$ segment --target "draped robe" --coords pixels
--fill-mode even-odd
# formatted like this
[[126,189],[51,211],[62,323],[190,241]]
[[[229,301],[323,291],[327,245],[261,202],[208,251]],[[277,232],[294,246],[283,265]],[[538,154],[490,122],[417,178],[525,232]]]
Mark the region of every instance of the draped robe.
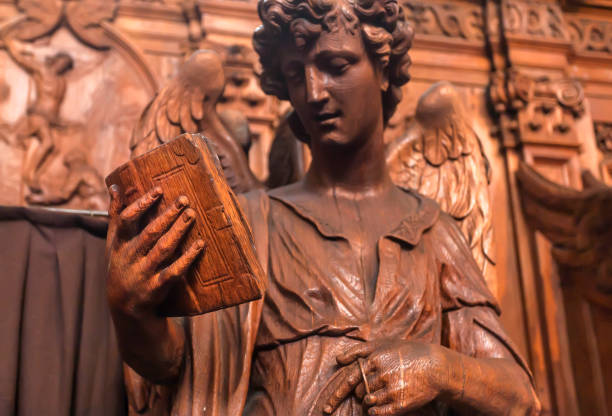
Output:
[[[408,191],[415,208],[394,228],[377,241],[378,271],[373,300],[365,297],[365,279],[360,273],[359,261],[346,236],[326,220],[325,211],[317,200],[305,196],[296,185],[268,191],[256,191],[239,197],[254,236],[258,257],[268,277],[266,294],[262,300],[196,317],[181,320],[186,336],[183,368],[177,384],[170,386],[154,386],[126,367],[125,373],[131,414],[156,415],[319,415],[330,394],[343,379],[345,369],[336,363],[336,356],[356,344],[383,338],[401,339],[442,345],[473,357],[501,357],[513,359],[530,375],[528,368],[498,321],[499,308],[488,288],[461,232],[449,216],[441,212],[436,202]],[[335,416],[358,416],[364,414],[361,403],[351,395],[336,409]],[[425,415],[447,415],[446,404],[433,402],[414,414]]]

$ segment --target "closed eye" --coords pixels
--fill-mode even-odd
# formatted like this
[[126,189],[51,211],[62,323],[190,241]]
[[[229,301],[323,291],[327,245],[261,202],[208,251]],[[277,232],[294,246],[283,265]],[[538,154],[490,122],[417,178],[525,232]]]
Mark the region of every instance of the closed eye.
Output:
[[335,74],[342,74],[348,70],[352,63],[348,59],[340,57],[336,57],[328,60],[327,66],[330,71]]

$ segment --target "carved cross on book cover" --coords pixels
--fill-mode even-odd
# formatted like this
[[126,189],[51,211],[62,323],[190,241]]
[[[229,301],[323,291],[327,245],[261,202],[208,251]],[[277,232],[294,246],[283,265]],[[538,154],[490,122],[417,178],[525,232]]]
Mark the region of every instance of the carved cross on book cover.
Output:
[[159,312],[166,316],[187,316],[201,314],[262,298],[264,290],[264,276],[256,257],[251,232],[234,194],[226,182],[216,154],[211,150],[205,138],[198,134],[184,134],[128,162],[111,173],[106,179],[107,186],[117,185],[121,188],[123,204],[128,205],[158,185],[163,189],[163,196],[144,220],[146,221],[162,212],[181,195],[187,196],[198,220],[183,242],[183,247],[188,247],[199,239],[205,241],[205,248],[186,276],[174,286]]

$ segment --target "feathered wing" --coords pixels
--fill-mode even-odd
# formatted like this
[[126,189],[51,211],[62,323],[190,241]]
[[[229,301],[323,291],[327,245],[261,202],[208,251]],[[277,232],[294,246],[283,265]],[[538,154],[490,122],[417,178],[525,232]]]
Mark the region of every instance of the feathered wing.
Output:
[[599,288],[608,293],[612,293],[612,213],[612,188],[599,181],[588,171],[583,173],[584,190],[580,191],[561,186],[548,180],[526,164],[520,163],[517,175],[521,189],[521,197],[523,209],[528,222],[552,242],[552,253],[557,262],[565,266],[583,268],[586,272],[590,268],[597,269],[596,281]]
[[436,84],[423,94],[418,103],[416,114],[416,122],[412,124],[404,136],[389,144],[386,157],[392,179],[398,186],[416,191],[438,202],[441,208],[455,219],[466,237],[474,257],[480,267],[491,290],[496,293],[497,287],[494,268],[492,222],[488,187],[490,179],[489,164],[483,151],[481,142],[469,123],[457,92],[450,83],[442,82]]
[[172,79],[160,90],[146,107],[133,131],[130,143],[131,157],[133,158],[145,153],[183,133],[201,133],[208,138],[219,158],[229,184],[235,192],[244,192],[261,186],[249,169],[246,157],[240,146],[220,120],[216,110],[216,104],[222,93],[225,81],[221,57],[214,51],[202,50],[194,53],[181,67],[176,77]]

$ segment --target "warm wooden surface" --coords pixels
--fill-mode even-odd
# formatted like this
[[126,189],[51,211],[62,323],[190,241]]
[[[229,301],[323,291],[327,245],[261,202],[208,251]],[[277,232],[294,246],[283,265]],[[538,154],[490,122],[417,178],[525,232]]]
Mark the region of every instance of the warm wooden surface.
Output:
[[[580,188],[579,169],[590,169],[608,183],[612,180],[612,147],[608,144],[612,122],[612,13],[609,1],[508,1],[500,8],[497,3],[462,0],[401,0],[401,4],[416,33],[411,52],[413,80],[403,87],[404,98],[384,133],[388,142],[400,137],[414,118],[418,97],[436,81],[452,80],[467,108],[491,166],[490,201],[494,241],[495,293],[503,308],[502,321],[530,363],[544,407],[551,414],[570,415],[578,413],[574,354],[569,345],[561,283],[547,243],[524,221],[515,174],[522,159],[557,183]],[[251,35],[258,22],[255,0],[122,0],[115,2],[81,1],[92,12],[79,16],[74,7],[58,9],[70,1],[42,0],[38,3],[52,11],[40,21],[37,34],[32,25],[18,24],[37,10],[33,3],[0,0],[0,26],[10,30],[15,46],[44,66],[45,57],[63,50],[74,59],[74,68],[62,75],[66,83],[66,95],[57,101],[60,123],[51,125],[54,140],[38,168],[31,163],[40,159],[41,142],[36,134],[17,143],[13,133],[39,95],[34,76],[9,55],[5,44],[0,41],[0,165],[0,202],[6,204],[38,204],[85,209],[104,209],[108,203],[102,177],[129,158],[128,139],[142,109],[166,80],[175,75],[187,55],[196,48],[211,47],[223,53],[227,82],[218,110],[237,109],[247,116],[253,136],[248,162],[255,176],[264,180],[269,169],[267,155],[277,122],[286,105],[262,93],[253,72]],[[501,75],[502,96],[516,90],[509,73],[516,70],[534,79],[547,75],[553,82],[538,81],[507,106],[487,102],[487,87],[496,85],[492,74]],[[584,113],[576,117],[553,95],[562,93],[554,84],[563,79],[578,79],[584,94]],[[25,179],[39,175],[43,192],[32,193]],[[97,16],[104,22],[100,26],[90,20]],[[108,12],[110,3],[118,5],[112,14]],[[56,26],[58,13],[67,15]]]
[[189,274],[176,284],[160,308],[160,312],[168,316],[180,316],[201,314],[261,298],[263,294],[264,277],[255,255],[251,233],[233,193],[226,183],[216,155],[209,148],[203,136],[184,134],[118,168],[106,178],[106,182],[109,187],[114,184],[119,185],[124,205],[128,205],[158,185],[164,190],[163,197],[145,218],[153,218],[165,210],[181,196],[186,196],[196,213],[194,226],[185,238],[181,247],[188,247],[200,239],[206,244],[200,257],[192,267]]

